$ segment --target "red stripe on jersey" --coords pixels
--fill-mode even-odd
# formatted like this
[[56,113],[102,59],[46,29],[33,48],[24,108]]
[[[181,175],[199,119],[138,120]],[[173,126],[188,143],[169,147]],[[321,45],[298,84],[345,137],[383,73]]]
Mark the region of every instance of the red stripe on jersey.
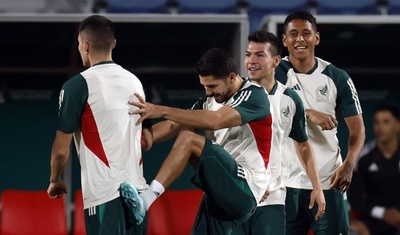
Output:
[[89,149],[108,167],[110,167],[101,141],[96,123],[90,106],[87,104],[83,113],[81,120],[81,130],[84,142],[88,149]]
[[266,119],[259,121],[250,122],[249,125],[252,130],[255,137],[256,143],[259,151],[262,156],[262,157],[264,161],[266,169],[268,166],[270,156],[270,152],[272,143],[272,115],[269,115]]

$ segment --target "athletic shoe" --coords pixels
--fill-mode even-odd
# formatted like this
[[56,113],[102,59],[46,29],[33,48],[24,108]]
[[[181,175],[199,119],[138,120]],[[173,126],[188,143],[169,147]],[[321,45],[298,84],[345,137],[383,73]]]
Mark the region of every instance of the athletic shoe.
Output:
[[132,214],[136,220],[137,224],[141,224],[143,222],[146,212],[145,202],[143,200],[138,193],[136,189],[131,183],[127,182],[123,182],[120,186],[120,191],[121,197],[122,197],[125,204],[126,204],[130,211],[130,221],[134,221],[132,217]]

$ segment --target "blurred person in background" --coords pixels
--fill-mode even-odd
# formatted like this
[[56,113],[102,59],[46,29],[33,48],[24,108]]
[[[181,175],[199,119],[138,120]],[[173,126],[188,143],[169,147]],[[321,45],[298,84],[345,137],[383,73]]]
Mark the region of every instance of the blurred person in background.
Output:
[[398,134],[400,130],[400,117],[399,108],[391,105],[382,105],[375,109],[373,116],[373,128],[376,140],[376,146],[368,153],[360,158],[354,173],[353,182],[349,192],[349,201],[352,209],[359,219],[367,225],[372,235],[397,235],[400,231],[400,152]]

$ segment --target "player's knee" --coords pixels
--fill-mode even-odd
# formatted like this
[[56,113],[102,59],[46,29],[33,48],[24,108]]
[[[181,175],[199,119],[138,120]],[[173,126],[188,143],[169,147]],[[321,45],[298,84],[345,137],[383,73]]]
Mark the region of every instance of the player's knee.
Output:
[[179,134],[176,141],[181,147],[186,146],[189,148],[196,148],[196,149],[204,147],[205,137],[188,130],[182,130]]

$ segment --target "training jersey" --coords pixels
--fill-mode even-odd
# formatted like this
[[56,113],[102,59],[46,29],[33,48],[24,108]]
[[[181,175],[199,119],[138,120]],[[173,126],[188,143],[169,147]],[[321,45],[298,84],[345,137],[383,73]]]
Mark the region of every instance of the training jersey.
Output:
[[[346,118],[357,115],[362,113],[362,111],[356,89],[351,79],[347,73],[328,62],[316,57],[314,67],[307,73],[301,73],[296,70],[289,61],[288,57],[284,57],[276,70],[276,78],[284,84],[291,88],[301,97],[305,109],[312,109],[335,116],[336,116],[336,110],[340,109],[342,116]],[[320,179],[323,189],[329,189],[329,185],[330,179],[334,172],[342,163],[342,157],[340,151],[337,135],[337,128],[323,131],[321,127],[307,120],[307,124],[309,139],[314,149]],[[297,159],[293,141],[289,140],[288,151],[290,151],[293,164],[288,165],[287,171],[292,173],[285,179],[285,185],[289,187],[307,189],[312,189],[312,185],[306,172]]]
[[138,119],[138,115],[129,115],[130,107],[127,102],[135,99],[134,91],[144,97],[143,86],[136,76],[111,61],[106,61],[93,66],[65,82],[60,93],[59,103],[58,130],[67,133],[74,133],[74,138],[81,167],[81,180],[84,205],[84,209],[105,203],[119,197],[119,186],[124,181],[130,181],[140,192],[148,187],[143,176],[141,145],[141,125],[137,126],[135,124]]
[[240,89],[227,101],[223,103],[217,103],[213,97],[204,96],[197,101],[192,107],[192,109],[199,109],[215,111],[225,105],[232,107],[240,113],[242,120],[242,125],[213,131],[205,130],[205,136],[211,139],[213,143],[221,145],[244,170],[238,177],[245,178],[257,202],[259,202],[267,187],[267,171],[266,166],[268,163],[271,144],[272,132],[271,128],[272,122],[272,118],[270,114],[270,105],[267,94],[264,88],[251,82],[247,79],[245,79]]
[[[294,159],[290,159],[286,147],[288,138],[292,138],[298,142],[304,142],[308,140],[306,125],[304,108],[300,97],[292,90],[276,80],[272,89],[268,94],[271,106],[273,117],[273,136],[272,147],[270,153],[270,158],[267,170],[269,178],[269,184],[268,189],[270,194],[266,200],[258,205],[261,206],[277,204],[285,205],[286,190],[283,179],[288,177],[289,172],[287,172],[286,167]],[[295,159],[299,162],[298,158]]]

